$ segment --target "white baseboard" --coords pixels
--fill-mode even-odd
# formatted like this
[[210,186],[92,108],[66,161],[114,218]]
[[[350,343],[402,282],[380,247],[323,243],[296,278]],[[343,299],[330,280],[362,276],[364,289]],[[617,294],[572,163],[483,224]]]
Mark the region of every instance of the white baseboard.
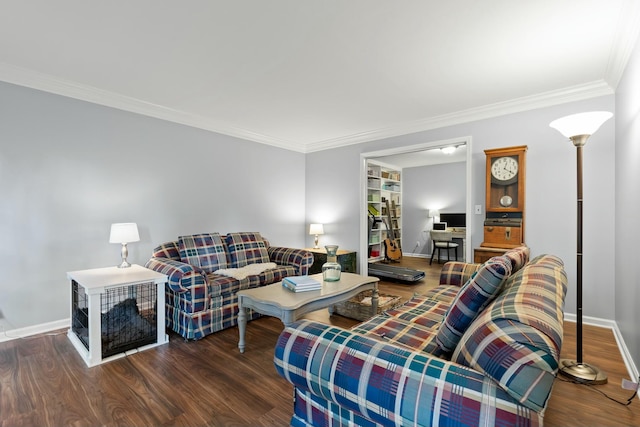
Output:
[[0,330],[0,342],[4,342],[16,339],[20,339],[39,334],[46,333],[56,330],[69,328],[70,324],[70,318],[56,321],[27,327],[8,330]]
[[[631,380],[637,382],[640,375],[638,369],[633,360],[626,344],[616,322],[612,320],[586,316],[583,316],[583,324],[611,329],[615,338],[622,357],[628,372]],[[564,320],[576,323],[576,315],[572,313],[565,313]]]

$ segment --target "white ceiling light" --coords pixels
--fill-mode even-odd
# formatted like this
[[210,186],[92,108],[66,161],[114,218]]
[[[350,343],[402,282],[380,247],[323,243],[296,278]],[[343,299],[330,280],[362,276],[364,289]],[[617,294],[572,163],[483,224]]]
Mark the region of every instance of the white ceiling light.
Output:
[[439,149],[445,154],[447,154],[449,155],[454,153],[456,149],[456,146],[446,146],[448,147],[443,147]]

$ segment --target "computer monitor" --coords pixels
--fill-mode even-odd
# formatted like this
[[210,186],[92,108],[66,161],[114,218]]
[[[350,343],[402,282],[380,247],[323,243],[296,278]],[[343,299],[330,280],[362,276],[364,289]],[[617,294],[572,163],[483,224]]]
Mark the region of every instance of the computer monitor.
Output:
[[440,213],[439,217],[441,222],[445,222],[449,228],[462,228],[466,227],[466,213]]

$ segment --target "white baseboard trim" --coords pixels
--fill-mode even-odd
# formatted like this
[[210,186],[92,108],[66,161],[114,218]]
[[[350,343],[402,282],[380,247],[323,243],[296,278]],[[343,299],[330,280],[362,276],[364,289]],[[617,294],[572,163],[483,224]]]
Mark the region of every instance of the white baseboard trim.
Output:
[[16,339],[20,339],[39,334],[46,333],[56,330],[69,328],[70,324],[70,319],[63,319],[57,321],[21,328],[0,331],[0,342],[10,341]]
[[[612,320],[586,316],[583,316],[583,323],[588,325],[601,327],[611,329],[615,338],[631,380],[637,382],[640,375],[638,369],[633,360],[619,328],[616,322]],[[577,320],[576,315],[572,313],[565,313],[564,320],[576,323]]]

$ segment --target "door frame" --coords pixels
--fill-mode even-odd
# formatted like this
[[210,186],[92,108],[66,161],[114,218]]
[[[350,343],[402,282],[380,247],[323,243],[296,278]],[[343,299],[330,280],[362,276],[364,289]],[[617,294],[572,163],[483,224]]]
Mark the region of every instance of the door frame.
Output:
[[360,153],[360,160],[360,236],[359,253],[361,254],[359,269],[361,275],[368,275],[368,218],[366,214],[367,210],[367,161],[371,159],[374,160],[381,157],[400,154],[405,154],[433,149],[446,146],[466,144],[466,177],[465,181],[466,189],[466,215],[467,219],[466,230],[466,245],[464,257],[466,262],[471,262],[472,258],[472,247],[471,240],[473,224],[472,189],[471,185],[472,169],[472,136],[465,136],[443,140],[432,141],[415,145],[392,148],[382,150]]

